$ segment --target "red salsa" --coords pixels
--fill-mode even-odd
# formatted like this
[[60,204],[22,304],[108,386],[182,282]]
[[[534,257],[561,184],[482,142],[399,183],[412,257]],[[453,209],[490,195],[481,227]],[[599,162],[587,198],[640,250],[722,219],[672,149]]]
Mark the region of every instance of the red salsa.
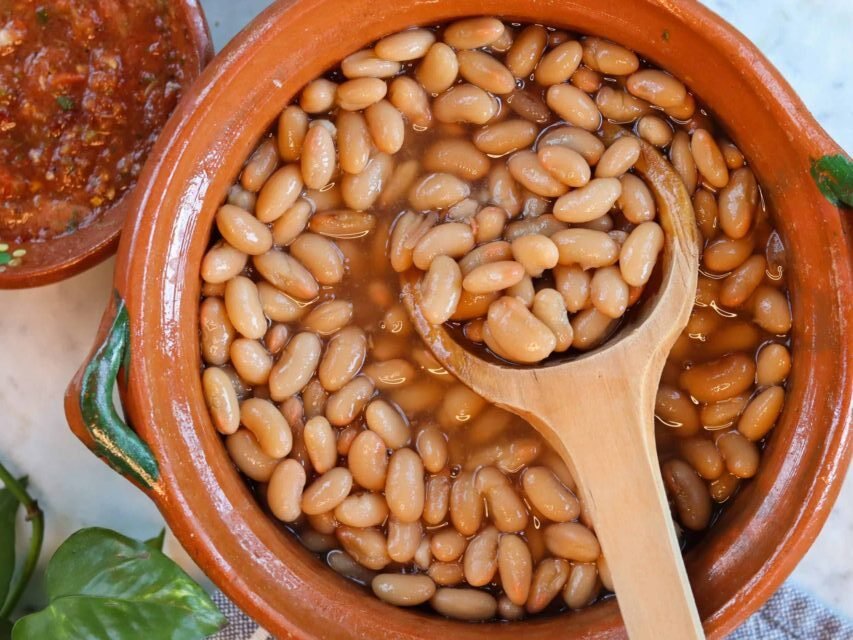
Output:
[[90,223],[119,200],[132,187],[161,128],[176,105],[195,61],[179,3],[168,0],[0,0],[0,241],[15,242],[37,241],[72,232]]

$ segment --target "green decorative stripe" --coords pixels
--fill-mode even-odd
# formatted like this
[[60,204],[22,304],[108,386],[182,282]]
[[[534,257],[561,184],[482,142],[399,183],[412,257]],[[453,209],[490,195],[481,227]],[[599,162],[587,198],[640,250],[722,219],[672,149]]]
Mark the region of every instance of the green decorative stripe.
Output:
[[844,155],[839,155],[825,156],[817,160],[812,160],[811,167],[811,174],[822,194],[835,206],[845,205],[853,208],[853,161]]
[[116,410],[113,400],[113,391],[120,368],[125,365],[130,352],[129,316],[123,299],[116,293],[114,321],[108,335],[86,367],[83,375],[80,397],[81,410],[86,427],[94,442],[95,452],[104,457],[115,470],[151,490],[155,490],[159,477],[159,467],[151,450],[123,420]]

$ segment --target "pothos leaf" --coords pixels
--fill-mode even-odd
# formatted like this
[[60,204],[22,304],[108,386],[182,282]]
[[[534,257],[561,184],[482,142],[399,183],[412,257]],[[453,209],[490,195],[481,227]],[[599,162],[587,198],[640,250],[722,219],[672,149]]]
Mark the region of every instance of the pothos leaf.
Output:
[[49,563],[46,574],[47,592],[51,603],[44,610],[21,619],[14,626],[12,640],[137,640],[197,640],[213,633],[225,623],[225,619],[205,591],[165,555],[147,544],[105,529],[91,528],[76,532],[59,548]]
[[[0,492],[0,609],[6,601],[14,574],[16,565],[15,551],[16,547],[16,522],[19,503],[8,488],[3,488]],[[21,484],[26,485],[26,479],[22,479]]]
[[839,206],[843,203],[849,207],[853,207],[853,161],[842,154],[830,156],[824,156],[817,160],[813,160],[811,166],[811,174],[822,194],[835,206]]
[[158,551],[162,551],[164,546],[165,536],[166,531],[164,527],[157,536],[145,541],[145,545],[153,549]]

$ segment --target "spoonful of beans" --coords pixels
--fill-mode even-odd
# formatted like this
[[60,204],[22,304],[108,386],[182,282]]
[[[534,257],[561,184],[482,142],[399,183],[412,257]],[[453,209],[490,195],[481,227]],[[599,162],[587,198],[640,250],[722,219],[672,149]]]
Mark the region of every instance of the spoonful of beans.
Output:
[[[667,355],[688,320],[696,292],[699,245],[690,198],[676,171],[652,146],[640,140],[641,152],[634,168],[650,187],[657,205],[665,238],[637,244],[632,255],[622,254],[621,269],[643,269],[649,262],[643,251],[658,251],[663,241],[663,269],[660,287],[644,304],[637,317],[597,350],[566,361],[543,360],[562,338],[559,323],[549,326],[516,297],[506,295],[491,303],[482,329],[484,342],[497,357],[480,357],[458,343],[436,312],[433,288],[444,278],[461,278],[452,267],[444,275],[441,260],[424,275],[412,269],[402,275],[403,298],[415,328],[442,366],[483,398],[526,419],[560,455],[575,477],[611,573],[618,604],[629,635],[633,640],[686,640],[704,637],[678,544],[661,477],[654,441],[654,408],[656,392]],[[619,131],[609,132],[618,143]]]

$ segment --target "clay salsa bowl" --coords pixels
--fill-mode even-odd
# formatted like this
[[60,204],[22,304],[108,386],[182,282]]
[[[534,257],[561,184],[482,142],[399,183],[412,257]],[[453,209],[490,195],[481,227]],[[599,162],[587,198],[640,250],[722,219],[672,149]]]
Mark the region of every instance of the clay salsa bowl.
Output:
[[[26,253],[0,272],[0,289],[13,289],[40,286],[63,280],[96,265],[114,253],[118,245],[118,239],[124,222],[131,210],[135,187],[131,187],[108,209],[100,213],[93,222],[73,232],[53,237],[46,241],[9,244],[0,238],[0,243],[9,245],[1,254],[8,254],[1,264],[22,250]],[[176,44],[184,57],[183,66],[185,77],[184,92],[213,57],[212,39],[202,9],[197,0],[181,0],[176,2],[174,11],[175,21],[174,32]]]
[[[199,270],[217,209],[255,144],[302,85],[372,40],[415,24],[428,25],[467,15],[490,14],[608,37],[633,49],[685,81],[712,108],[751,163],[762,184],[787,247],[793,306],[793,373],[789,381],[785,411],[770,440],[757,477],[748,482],[711,531],[685,557],[707,633],[721,639],[761,605],[793,569],[819,531],[840,488],[849,461],[853,348],[850,299],[853,276],[841,210],[824,196],[810,172],[815,159],[844,154],[820,128],[776,70],[741,34],[695,2],[668,3],[661,0],[580,0],[558,3],[547,0],[460,0],[376,2],[369,0],[288,0],[270,7],[209,66],[170,122],[140,180],[134,207],[125,225],[118,254],[114,299],[104,318],[93,352],[67,391],[66,412],[74,432],[101,457],[149,493],[186,549],[223,591],[276,637],[319,638],[515,638],[520,631],[529,640],[560,637],[617,638],[626,636],[613,598],[573,614],[514,623],[467,624],[384,604],[367,591],[336,574],[266,515],[232,464],[209,417],[202,394],[198,332]],[[112,405],[112,389],[118,376],[128,427]]]

